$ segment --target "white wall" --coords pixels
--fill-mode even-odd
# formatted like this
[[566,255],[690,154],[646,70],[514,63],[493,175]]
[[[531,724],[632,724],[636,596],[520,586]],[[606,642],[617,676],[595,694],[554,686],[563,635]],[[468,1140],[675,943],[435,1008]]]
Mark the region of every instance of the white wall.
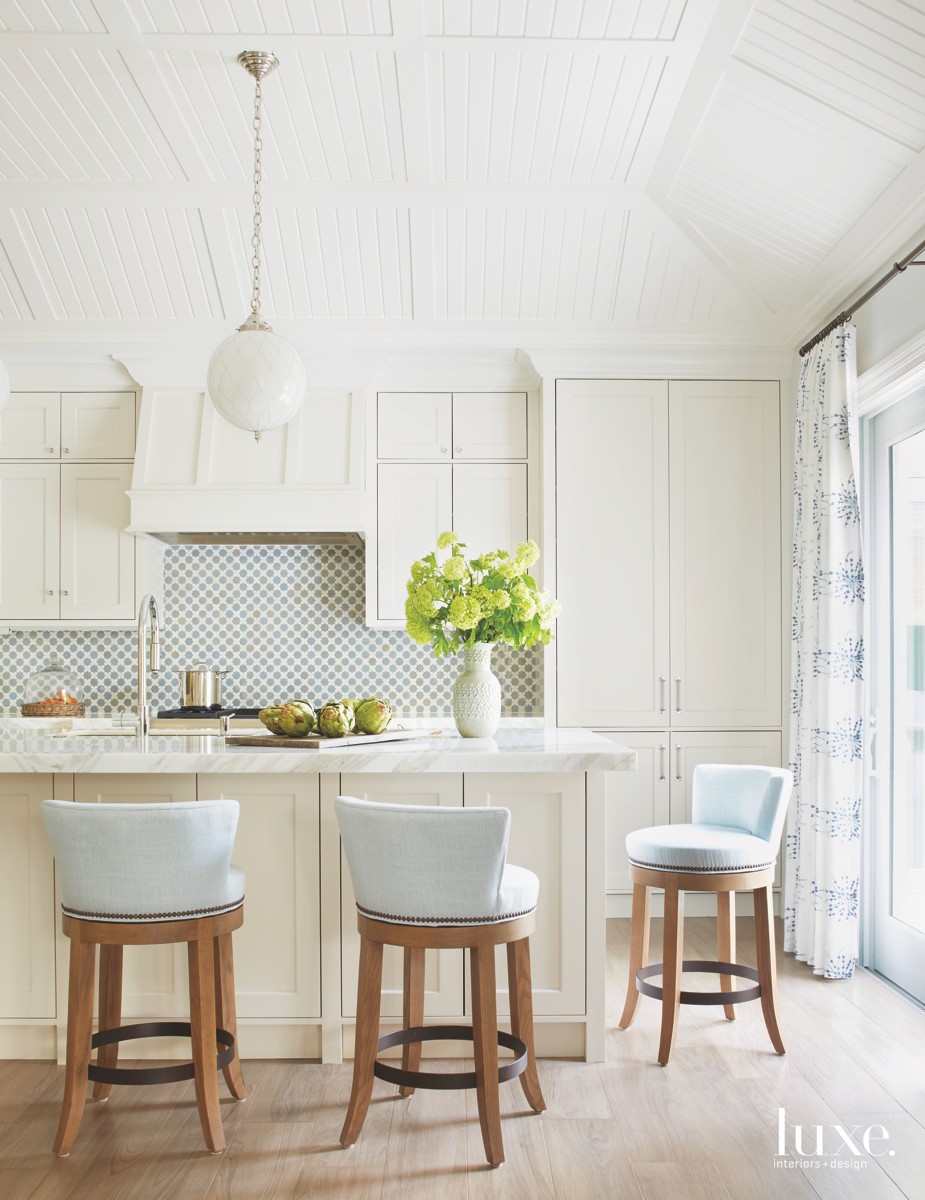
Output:
[[855,320],[858,332],[857,341],[857,369],[860,374],[872,367],[925,329],[925,267],[909,267],[905,272],[895,278],[857,313]]

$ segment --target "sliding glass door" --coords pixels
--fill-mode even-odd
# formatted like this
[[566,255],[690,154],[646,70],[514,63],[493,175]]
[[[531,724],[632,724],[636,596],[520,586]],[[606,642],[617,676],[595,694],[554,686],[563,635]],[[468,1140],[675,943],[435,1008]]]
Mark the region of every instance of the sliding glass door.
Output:
[[872,697],[875,718],[869,828],[872,838],[873,893],[872,966],[925,1004],[925,392],[899,403],[872,420],[871,486],[867,498],[872,626]]

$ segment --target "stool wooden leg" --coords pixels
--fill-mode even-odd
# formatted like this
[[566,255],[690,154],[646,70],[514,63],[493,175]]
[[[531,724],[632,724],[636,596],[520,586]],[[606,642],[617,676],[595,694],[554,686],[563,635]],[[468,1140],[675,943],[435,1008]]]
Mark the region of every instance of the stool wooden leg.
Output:
[[496,995],[494,944],[471,946],[470,953],[472,984],[474,1050],[478,1112],[486,1157],[492,1166],[500,1165],[504,1160],[504,1155],[500,1121]]
[[761,993],[760,997],[763,1015],[768,1033],[777,1053],[783,1055],[785,1051],[777,1020],[776,1009],[776,950],[771,885],[754,890],[755,929],[757,968]]
[[[735,894],[729,891],[716,892],[717,911],[718,957],[721,962],[734,963],[736,959]],[[720,991],[729,992],[735,990],[732,976],[720,975]],[[735,1005],[728,1004],[723,1006],[727,1020],[735,1020]]]
[[683,926],[684,894],[678,888],[677,880],[667,879],[664,898],[665,912],[664,917],[663,974],[662,983],[663,989],[661,1031],[658,1058],[660,1065],[667,1065],[674,1042],[680,1006],[683,952]]
[[94,943],[71,939],[68,999],[68,1019],[64,1095],[60,1119],[53,1147],[55,1154],[64,1157],[69,1154],[81,1122],[87,1098],[88,1070],[91,1054],[94,978],[96,962],[96,947]]
[[236,1100],[242,1101],[247,1099],[237,1043],[236,1012],[232,934],[230,932],[213,937],[214,979],[217,1027],[225,1030],[235,1038],[234,1058],[222,1071],[228,1090]]
[[624,1010],[619,1022],[619,1028],[625,1029],[630,1026],[635,1016],[640,997],[636,984],[636,972],[642,967],[648,965],[650,924],[650,891],[647,885],[634,882],[631,923],[631,937],[628,984]]
[[538,1076],[534,1044],[532,990],[529,939],[524,938],[507,944],[507,954],[512,1035],[526,1043],[528,1056],[527,1069],[519,1076],[524,1095],[534,1112],[543,1112],[546,1108]]
[[203,1133],[208,1148],[214,1153],[224,1151],[225,1143],[220,1110],[216,1061],[216,1007],[214,967],[213,938],[209,937],[188,942],[189,985],[192,1055],[195,1071],[194,1080],[196,1101]]
[[[407,1029],[422,1026],[424,1018],[424,987],[425,949],[421,947],[413,947],[406,946],[404,950],[403,967],[403,1028]],[[422,1047],[420,1041],[404,1045],[402,1053],[402,1071],[418,1071],[420,1067]],[[400,1096],[405,1097],[413,1095],[415,1088],[403,1085],[400,1089]]]
[[[99,1000],[99,1031],[118,1028],[121,1022],[121,1009],[123,962],[123,946],[106,944],[100,947]],[[96,1065],[110,1069],[117,1067],[119,1048],[119,1043],[98,1047]],[[114,1085],[97,1081],[93,1087],[92,1095],[95,1100],[106,1101]]]
[[348,1108],[340,1138],[341,1146],[347,1147],[356,1141],[365,1119],[371,1097],[374,1080],[374,1065],[378,1050],[383,945],[361,935],[353,1080]]

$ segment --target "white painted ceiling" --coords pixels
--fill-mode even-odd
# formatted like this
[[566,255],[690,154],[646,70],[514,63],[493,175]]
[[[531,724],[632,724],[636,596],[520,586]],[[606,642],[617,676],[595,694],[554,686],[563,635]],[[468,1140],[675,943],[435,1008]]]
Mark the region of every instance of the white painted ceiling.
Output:
[[243,49],[273,49],[281,68],[265,82],[264,313],[280,331],[304,343],[527,344],[541,339],[575,346],[692,340],[790,346],[895,256],[925,228],[925,2],[918,0],[404,0],[0,0],[0,343],[214,338],[241,321],[248,309],[252,82],[235,60]]

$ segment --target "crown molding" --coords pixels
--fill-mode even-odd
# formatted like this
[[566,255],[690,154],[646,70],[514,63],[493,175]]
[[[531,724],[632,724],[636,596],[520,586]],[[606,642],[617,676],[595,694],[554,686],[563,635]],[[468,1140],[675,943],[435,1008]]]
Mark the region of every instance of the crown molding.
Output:
[[901,400],[925,385],[925,332],[916,335],[891,354],[858,377],[858,415],[870,416]]

